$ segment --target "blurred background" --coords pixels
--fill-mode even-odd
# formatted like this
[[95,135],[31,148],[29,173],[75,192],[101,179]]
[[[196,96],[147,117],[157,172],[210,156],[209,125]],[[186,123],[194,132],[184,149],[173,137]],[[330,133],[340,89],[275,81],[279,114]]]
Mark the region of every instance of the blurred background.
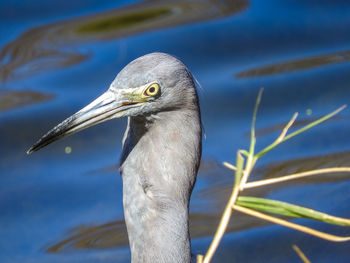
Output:
[[[122,207],[122,184],[118,169],[121,141],[126,124],[125,120],[114,120],[88,129],[51,145],[29,156],[24,152],[40,137],[58,123],[87,104],[106,90],[118,72],[130,61],[147,53],[157,51],[170,53],[184,62],[202,85],[199,89],[205,134],[203,141],[203,159],[191,203],[191,229],[193,253],[206,253],[233,183],[233,173],[221,165],[222,161],[234,162],[237,149],[248,147],[252,112],[258,90],[265,87],[257,122],[257,148],[261,149],[274,140],[295,111],[300,112],[295,128],[350,102],[350,2],[343,0],[293,0],[236,0],[232,1],[206,0],[183,1],[157,0],[142,1],[130,0],[113,1],[107,0],[47,1],[0,0],[0,262],[129,262],[130,258]],[[301,262],[291,247],[297,244],[312,262],[350,262],[350,243],[332,243],[278,226],[274,226],[235,212],[228,230],[212,262]],[[253,177],[257,179],[272,177],[318,168],[350,165],[350,112],[347,108],[333,119],[285,143],[259,161]],[[248,194],[292,202],[343,217],[350,217],[350,183],[346,174],[333,174],[247,191]],[[349,229],[299,219],[293,221],[341,236],[350,235]]]

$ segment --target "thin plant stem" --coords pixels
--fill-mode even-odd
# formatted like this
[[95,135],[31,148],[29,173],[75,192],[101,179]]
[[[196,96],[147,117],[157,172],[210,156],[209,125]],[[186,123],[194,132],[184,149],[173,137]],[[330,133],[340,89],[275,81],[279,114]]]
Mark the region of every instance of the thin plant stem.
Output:
[[345,105],[343,105],[343,106],[321,118],[303,127],[284,137],[282,140],[273,142],[273,143],[268,146],[255,155],[257,159],[261,157],[273,149],[278,145],[283,142],[317,125],[327,120],[335,115],[341,111],[347,106]]
[[236,171],[236,167],[232,164],[227,162],[223,162],[223,165],[227,168],[231,170],[232,170]]
[[298,115],[297,111],[296,114],[295,112],[291,119],[287,124],[282,131],[282,132],[278,138],[275,140],[278,142],[282,141],[285,137],[290,127],[292,126],[296,119]]
[[198,254],[197,257],[197,261],[195,262],[199,263],[202,263],[204,258],[204,256],[200,254]]
[[237,157],[237,164],[235,184],[230,198],[226,206],[222,216],[220,222],[213,239],[207,252],[203,260],[203,263],[209,263],[211,260],[227,228],[232,212],[233,212],[232,207],[235,203],[238,197],[239,193],[239,182],[242,175],[242,172],[244,163],[244,159],[238,150]]
[[286,136],[285,137],[283,141],[287,140],[309,129],[329,119],[344,109],[348,105],[344,105],[329,114],[307,125],[302,128],[297,130],[290,134]]
[[350,172],[350,167],[330,167],[332,168],[327,168],[319,169],[308,171],[292,174],[280,177],[274,178],[255,181],[246,183],[244,187],[246,189],[258,187],[287,181],[292,180],[299,179],[301,178],[319,174],[335,173],[342,172]]
[[251,137],[249,151],[247,159],[246,166],[243,172],[243,176],[240,182],[240,190],[244,190],[244,186],[247,181],[250,174],[257,160],[254,156],[256,139],[255,134],[255,126],[258,108],[259,107],[263,91],[262,87],[259,91],[258,95],[254,109],[252,121],[251,132]]
[[297,245],[293,245],[292,247],[293,249],[301,259],[304,263],[311,263],[311,262],[305,255]]
[[257,211],[239,206],[237,205],[233,205],[233,209],[238,211],[258,218],[277,224],[290,228],[309,234],[329,241],[338,242],[350,241],[350,236],[348,237],[342,237],[326,233],[316,230],[287,221],[279,218],[273,217]]

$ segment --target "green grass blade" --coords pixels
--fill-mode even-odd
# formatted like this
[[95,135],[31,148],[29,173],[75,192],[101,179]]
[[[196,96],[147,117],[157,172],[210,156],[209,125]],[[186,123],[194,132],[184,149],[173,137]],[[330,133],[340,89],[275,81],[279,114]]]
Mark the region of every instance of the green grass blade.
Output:
[[332,112],[303,127],[284,137],[284,139],[278,142],[276,142],[276,141],[265,148],[255,155],[256,158],[260,158],[261,157],[273,149],[278,145],[283,142],[317,125],[327,120],[335,115],[341,111],[347,106],[345,105],[343,105],[343,106]]
[[237,202],[236,203],[237,205],[255,210],[257,210],[275,214],[292,217],[302,217],[299,215],[294,213],[287,210],[283,208],[272,206],[267,205],[263,204],[248,202],[241,201],[240,197],[239,197]]
[[282,142],[287,140],[309,129],[329,119],[341,111],[347,106],[345,105],[343,105],[343,106],[334,111],[319,119],[309,124],[286,136],[282,141]]
[[280,201],[262,198],[243,196],[239,196],[239,197],[236,203],[238,205],[254,209],[266,212],[282,215],[296,217],[301,217],[321,221],[326,223],[338,225],[343,226],[350,226],[350,220],[345,218],[337,217],[324,213],[320,212],[304,207]]
[[260,104],[263,91],[263,89],[262,87],[259,91],[255,105],[253,114],[251,130],[251,138],[250,143],[249,154],[254,155],[255,144],[256,140],[255,133],[255,126],[257,114],[258,109]]

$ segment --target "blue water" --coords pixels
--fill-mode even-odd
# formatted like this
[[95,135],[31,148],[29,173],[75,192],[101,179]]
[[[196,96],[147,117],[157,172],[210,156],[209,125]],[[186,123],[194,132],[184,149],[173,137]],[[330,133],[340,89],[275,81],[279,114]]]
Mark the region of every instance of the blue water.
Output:
[[[300,120],[312,120],[350,102],[350,3],[343,1],[219,1],[80,1],[0,1],[0,249],[0,262],[128,262],[130,258],[123,225],[117,225],[123,220],[121,179],[116,168],[120,153],[125,120],[114,120],[91,128],[57,142],[29,156],[24,153],[45,132],[87,104],[107,89],[117,73],[130,61],[142,55],[156,51],[167,52],[181,59],[189,68],[201,85],[199,91],[205,135],[203,142],[203,161],[191,203],[191,212],[202,214],[203,220],[193,221],[193,253],[206,253],[233,181],[232,174],[220,165],[222,161],[234,162],[237,149],[248,148],[251,117],[258,90],[265,87],[257,123],[257,149],[270,143],[278,136],[281,125],[287,122],[297,110]],[[331,243],[277,226],[268,226],[259,221],[236,213],[231,221],[229,234],[225,236],[213,262],[298,262],[298,258],[291,246],[296,243],[312,262],[348,262],[350,257],[350,243]],[[259,161],[255,177],[270,177],[320,167],[349,166],[350,162],[350,115],[347,107],[339,116],[282,145]],[[258,190],[252,194],[293,202],[344,217],[350,217],[348,176],[343,175],[334,177],[329,176]],[[121,25],[113,30],[78,34],[77,28],[112,14],[117,16],[160,6],[178,10],[170,16],[129,25]],[[350,235],[350,230],[302,220],[297,222],[339,235]],[[67,145],[73,150],[70,154],[64,153]],[[180,9],[187,4],[188,9]]]

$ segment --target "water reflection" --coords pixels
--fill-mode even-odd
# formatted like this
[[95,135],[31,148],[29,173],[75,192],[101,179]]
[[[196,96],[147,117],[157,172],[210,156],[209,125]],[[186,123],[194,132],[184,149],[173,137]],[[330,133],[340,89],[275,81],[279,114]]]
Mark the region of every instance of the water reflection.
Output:
[[148,10],[143,10],[138,12],[132,11],[128,13],[105,18],[101,18],[95,21],[86,24],[76,28],[76,33],[81,34],[89,34],[104,33],[110,31],[114,31],[118,30],[131,28],[140,26],[141,24],[160,19],[167,16],[171,15],[173,9],[167,8],[155,8]]
[[[256,129],[256,134],[257,136],[261,136],[269,134],[275,132],[281,132],[285,126],[289,123],[287,122],[283,122],[285,123],[276,124],[262,128]],[[321,116],[319,117],[307,118],[294,121],[293,125],[293,129],[301,128],[302,127],[307,125],[312,122],[313,122],[320,118]],[[342,120],[346,117],[342,116],[335,116],[330,119],[326,122],[333,122],[337,121]],[[250,136],[250,132],[247,132],[246,135],[247,137]]]
[[[51,253],[62,253],[73,252],[82,249],[106,249],[122,247],[128,245],[128,240],[126,228],[124,220],[120,220],[96,226],[80,226],[75,229],[71,230],[71,236],[46,249],[46,252]],[[218,215],[213,213],[214,214],[191,214],[190,218],[191,224],[190,230],[192,239],[193,238],[205,237],[213,234],[215,230],[215,227],[218,223],[219,219]],[[254,227],[262,226],[268,224],[245,215],[237,214],[234,219],[236,223],[229,226],[228,233]]]
[[319,56],[304,57],[297,59],[277,63],[265,66],[254,68],[240,72],[240,73],[236,74],[236,78],[240,78],[257,77],[273,75],[284,73],[287,73],[310,69],[323,66],[348,62],[350,61],[350,51],[341,51],[333,53],[318,55]]
[[53,95],[41,93],[36,91],[26,90],[17,91],[1,90],[0,93],[0,111],[10,110],[11,109],[16,109],[25,106],[53,99]]
[[197,1],[167,1],[152,0],[130,5],[124,7],[95,14],[83,16],[78,18],[33,28],[23,33],[15,40],[5,45],[0,54],[0,81],[5,81],[10,78],[18,78],[24,75],[30,75],[45,70],[69,66],[79,63],[87,59],[90,55],[81,52],[77,47],[78,44],[94,41],[108,40],[138,34],[143,32],[191,23],[216,19],[236,13],[244,9],[247,5],[247,0],[231,1],[219,1],[215,0]]

